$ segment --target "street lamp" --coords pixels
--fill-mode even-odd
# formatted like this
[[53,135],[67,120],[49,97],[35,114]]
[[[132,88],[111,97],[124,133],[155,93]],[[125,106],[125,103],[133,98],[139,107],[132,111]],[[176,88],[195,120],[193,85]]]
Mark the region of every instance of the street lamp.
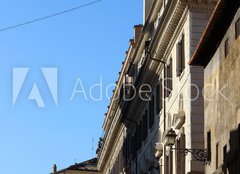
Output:
[[174,130],[172,129],[171,129],[167,131],[164,137],[164,143],[166,146],[170,146],[171,147],[175,144],[176,136],[177,136]]
[[184,149],[172,148],[172,147],[175,143],[177,135],[176,134],[174,130],[172,129],[171,129],[167,131],[164,136],[164,142],[166,146],[170,147],[170,150],[175,150],[181,152],[179,153],[184,153],[186,155],[189,153],[191,153],[194,158],[198,161],[201,161],[205,163],[203,164],[207,164],[209,162],[208,157],[207,149],[190,149],[186,148]]

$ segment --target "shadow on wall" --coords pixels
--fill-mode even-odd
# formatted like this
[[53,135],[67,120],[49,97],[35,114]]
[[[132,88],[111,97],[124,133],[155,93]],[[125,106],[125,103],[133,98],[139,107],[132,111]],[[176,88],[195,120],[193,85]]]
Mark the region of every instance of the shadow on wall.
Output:
[[239,124],[237,129],[230,132],[230,137],[229,144],[230,148],[228,152],[226,152],[226,148],[224,148],[224,163],[225,169],[224,173],[227,173],[227,170],[229,174],[239,174],[240,172],[240,124]]

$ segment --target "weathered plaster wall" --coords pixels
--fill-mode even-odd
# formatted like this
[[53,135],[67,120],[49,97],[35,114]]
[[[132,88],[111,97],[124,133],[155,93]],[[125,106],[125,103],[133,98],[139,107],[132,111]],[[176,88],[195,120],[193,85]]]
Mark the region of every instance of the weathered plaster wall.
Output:
[[[218,154],[218,166],[224,163],[223,150],[224,146],[227,145],[227,151],[235,153],[236,146],[238,145],[238,137],[233,138],[232,136],[234,131],[236,131],[240,122],[240,77],[239,79],[240,71],[240,37],[235,41],[235,22],[240,15],[240,11],[239,10],[234,19],[230,28],[219,47],[217,51],[208,65],[205,69],[204,78],[205,88],[204,92],[205,100],[205,139],[207,142],[207,132],[211,130],[211,143],[212,157],[210,165],[206,165],[206,173],[212,173],[217,170],[216,167],[217,162],[216,155],[217,153],[216,144],[219,143]],[[224,51],[224,46],[226,38],[229,38],[229,42],[230,46],[229,54],[225,58]]]

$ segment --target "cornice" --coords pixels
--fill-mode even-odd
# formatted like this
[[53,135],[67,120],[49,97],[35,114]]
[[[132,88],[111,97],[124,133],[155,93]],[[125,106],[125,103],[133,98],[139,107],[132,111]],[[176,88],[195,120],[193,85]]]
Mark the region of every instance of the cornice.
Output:
[[187,2],[185,2],[191,11],[192,10],[202,12],[211,11],[213,9],[217,2],[217,0],[184,0]]
[[157,56],[157,58],[163,58],[170,40],[171,40],[178,24],[186,7],[186,4],[183,2],[185,1],[178,1],[178,2],[175,7],[172,7],[172,9],[173,13],[172,13],[167,16],[166,17],[165,21],[161,28],[158,37],[157,35],[158,44],[155,44],[155,46],[153,49],[153,53],[155,52]]
[[124,125],[120,123],[121,110],[119,106],[118,108],[114,116],[113,115],[113,120],[110,126],[109,131],[106,135],[105,140],[103,145],[102,150],[99,156],[98,163],[98,169],[101,171],[105,164],[109,156],[112,151],[113,147],[112,145],[113,145],[119,132],[119,128]]
[[177,25],[176,26],[176,27],[169,42],[168,43],[167,48],[166,46],[166,51],[163,56],[163,57],[167,59],[169,56],[172,50],[173,46],[175,42],[178,38],[180,34],[181,30],[180,29],[184,26],[184,22],[185,23],[187,19],[188,11],[190,9],[186,8],[185,8]]
[[[122,68],[120,72],[119,77],[117,81],[116,87],[113,94],[112,99],[117,99],[120,92],[118,91],[120,91],[124,76],[125,76],[126,72],[127,71],[129,67],[129,63],[133,53],[135,52],[136,44],[138,43],[133,43],[133,41],[134,40],[130,39],[129,44],[129,48],[127,52],[126,53],[125,59],[123,63]],[[116,101],[117,100],[111,100],[109,107],[104,120],[103,126],[102,126],[105,131],[106,131],[108,125],[111,117],[113,108]]]

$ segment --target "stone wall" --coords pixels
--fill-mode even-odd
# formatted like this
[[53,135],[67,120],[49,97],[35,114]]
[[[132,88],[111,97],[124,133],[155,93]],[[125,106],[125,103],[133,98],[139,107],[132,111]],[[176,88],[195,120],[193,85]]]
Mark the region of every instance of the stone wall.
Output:
[[[240,171],[239,166],[240,162],[239,147],[239,132],[238,128],[240,121],[240,77],[239,79],[240,71],[240,37],[235,41],[235,22],[240,15],[240,11],[239,10],[229,29],[222,41],[217,51],[210,62],[205,69],[204,75],[205,81],[204,79],[205,87],[204,93],[205,101],[205,144],[207,148],[207,132],[211,131],[211,160],[210,164],[206,166],[206,173],[209,174],[221,169],[225,163],[229,174],[230,173],[233,174]],[[224,48],[225,42],[228,37],[230,48],[228,55],[225,58]],[[224,146],[226,150],[226,152],[224,156]]]

